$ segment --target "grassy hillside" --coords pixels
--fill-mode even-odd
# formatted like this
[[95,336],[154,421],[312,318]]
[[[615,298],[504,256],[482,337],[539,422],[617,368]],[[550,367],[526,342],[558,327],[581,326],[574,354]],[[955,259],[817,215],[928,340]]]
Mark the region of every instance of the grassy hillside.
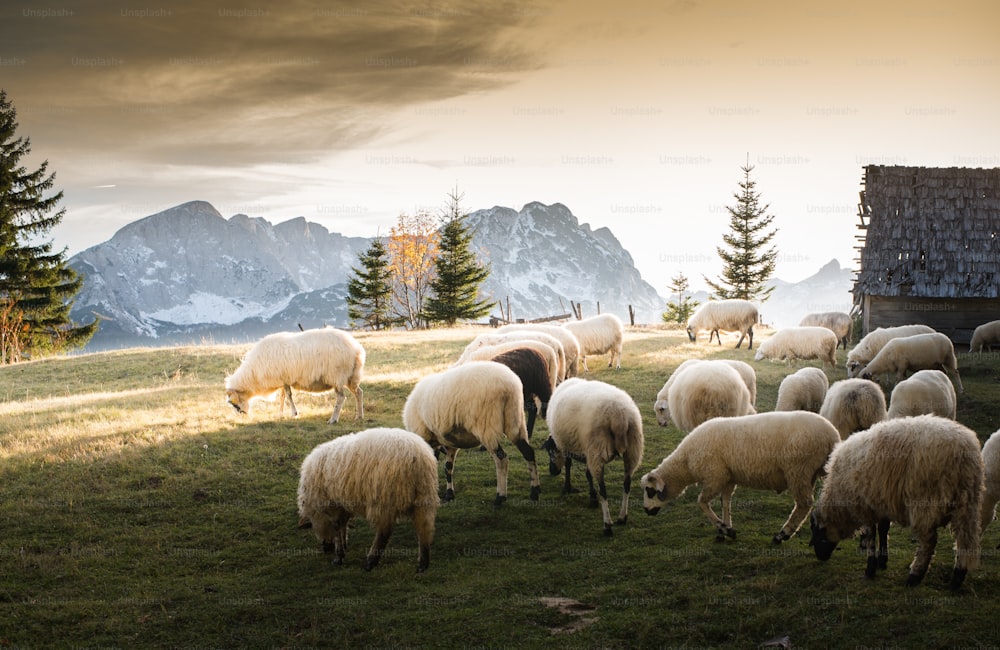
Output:
[[[738,488],[732,505],[737,538],[721,545],[697,505],[695,486],[654,518],[642,513],[640,489],[633,490],[629,524],[603,538],[599,510],[588,509],[586,492],[561,496],[561,478],[548,476],[543,461],[541,500],[529,501],[527,469],[511,445],[509,502],[494,510],[495,471],[487,453],[463,450],[456,461],[456,500],[440,508],[429,572],[416,575],[416,540],[408,521],[398,525],[383,562],[370,574],[360,568],[373,534],[365,522],[356,519],[345,567],[332,566],[310,531],[296,529],[295,494],[301,460],[318,443],[360,428],[401,425],[402,404],[417,378],[449,366],[477,330],[359,335],[367,350],[365,423],[354,423],[353,397],[348,399],[340,424],[326,425],[332,406],[327,396],[298,396],[299,419],[279,418],[277,403],[258,403],[251,418],[239,416],[224,402],[223,377],[237,366],[246,345],[133,350],[36,361],[0,369],[0,647],[483,647],[754,647],[785,634],[795,647],[987,647],[1000,645],[995,616],[1000,589],[999,524],[987,531],[982,565],[956,594],[945,588],[953,558],[949,533],[942,533],[931,571],[920,588],[902,586],[915,547],[905,530],[892,528],[889,569],[875,580],[865,581],[856,542],[845,542],[829,563],[818,563],[807,544],[807,529],[778,548],[769,542],[792,508],[790,496]],[[589,378],[610,382],[630,392],[643,413],[647,444],[637,479],[668,454],[682,437],[675,428],[656,426],[652,400],[672,370],[685,358],[704,356],[749,360],[758,370],[758,410],[772,410],[780,380],[791,368],[752,360],[752,351],[689,343],[681,332],[630,329],[620,372],[594,360]],[[983,439],[1000,426],[1000,360],[990,354],[960,357],[966,393],[960,397],[959,418]],[[607,472],[613,513],[620,501],[621,461]],[[548,432],[540,420],[532,442],[537,449]],[[845,377],[841,368],[828,372],[831,381]]]

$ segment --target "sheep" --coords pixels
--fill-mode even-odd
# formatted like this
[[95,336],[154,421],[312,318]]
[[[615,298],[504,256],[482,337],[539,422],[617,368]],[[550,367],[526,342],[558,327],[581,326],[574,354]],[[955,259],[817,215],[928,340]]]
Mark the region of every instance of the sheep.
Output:
[[549,373],[557,368],[555,353],[549,346],[539,342],[527,340],[480,348],[472,353],[471,360],[489,360],[503,364],[515,372],[521,382],[526,414],[526,423],[528,439],[532,437],[534,425],[539,411],[544,419],[556,383],[554,374]]
[[246,354],[237,370],[225,379],[227,401],[240,413],[249,415],[252,400],[282,391],[280,412],[282,416],[286,399],[291,407],[292,416],[297,418],[298,412],[292,399],[292,388],[311,393],[320,393],[333,390],[337,396],[334,410],[327,423],[337,423],[346,397],[345,387],[354,394],[356,403],[356,420],[364,420],[363,391],[360,386],[366,354],[361,344],[347,332],[333,328],[326,327],[298,332],[284,332],[267,335],[255,344]]
[[443,447],[446,452],[446,502],[454,499],[453,471],[455,458],[459,450],[484,446],[494,460],[497,477],[497,493],[494,503],[497,508],[506,502],[508,459],[500,443],[504,437],[513,442],[527,463],[531,482],[530,500],[538,500],[540,486],[534,452],[528,441],[521,382],[510,368],[492,361],[472,361],[423,378],[418,381],[405,401],[402,416],[405,428],[419,435],[435,449]]
[[560,378],[560,380],[578,375],[578,363],[580,355],[580,344],[577,338],[567,329],[559,325],[543,323],[513,323],[499,327],[497,331],[501,333],[517,332],[525,330],[541,332],[552,336],[559,340],[563,347],[565,358],[565,376]]
[[1000,500],[1000,430],[992,434],[983,445],[981,452],[984,465],[984,488],[980,513],[981,532],[985,532],[986,527],[993,521],[997,504]]
[[827,561],[840,540],[851,537],[860,526],[862,547],[867,553],[866,577],[874,578],[877,570],[886,568],[888,529],[892,521],[910,528],[919,543],[906,580],[906,586],[917,586],[925,575],[935,550],[938,528],[949,523],[955,540],[955,560],[950,582],[952,590],[960,588],[968,570],[977,568],[980,557],[980,524],[984,468],[978,440],[974,432],[953,420],[933,415],[921,415],[884,421],[850,437],[835,448],[826,466],[827,476],[811,517],[812,545],[819,560]]
[[[643,506],[648,515],[655,515],[667,501],[681,496],[689,485],[698,483],[703,487],[697,502],[717,530],[717,542],[736,537],[731,520],[731,498],[737,485],[750,488],[792,492],[795,505],[784,525],[772,538],[773,543],[780,543],[794,535],[805,518],[813,502],[814,483],[822,474],[827,458],[839,440],[838,432],[824,417],[804,411],[766,413],[708,420],[690,432],[656,468],[642,477],[641,484],[644,491]],[[723,513],[722,519],[712,509],[710,502],[721,494]]]
[[671,421],[683,432],[689,432],[709,418],[745,415],[755,413],[748,384],[738,370],[725,360],[687,360],[678,367],[657,394],[654,406],[658,424],[665,427]]
[[373,428],[342,436],[318,445],[307,455],[301,466],[297,495],[300,528],[312,528],[326,553],[335,553],[334,564],[342,564],[346,553],[349,523],[356,514],[364,517],[375,530],[375,537],[363,567],[369,571],[377,565],[386,548],[396,521],[405,516],[412,520],[418,538],[419,554],[417,572],[422,574],[428,567],[439,500],[437,489],[437,463],[431,448],[417,434],[397,428]]
[[876,355],[858,372],[858,376],[868,379],[894,372],[897,383],[902,380],[908,370],[939,369],[954,375],[954,379],[959,393],[964,392],[957,364],[957,360],[952,342],[946,335],[936,332],[895,338],[888,341]]
[[872,359],[887,342],[893,338],[934,332],[934,328],[921,324],[914,324],[887,328],[877,328],[862,338],[859,342],[847,355],[846,367],[849,379],[858,376],[858,371]]
[[550,403],[547,421],[550,435],[544,446],[550,456],[550,471],[555,475],[565,466],[564,493],[571,493],[570,470],[573,457],[586,463],[586,475],[589,485],[591,506],[600,503],[604,525],[604,536],[612,536],[612,522],[608,505],[604,474],[605,464],[621,456],[624,464],[623,495],[619,514],[615,524],[625,525],[628,517],[628,505],[633,474],[641,462],[644,443],[642,417],[636,404],[625,391],[604,382],[570,378],[557,387]]
[[759,345],[755,358],[756,362],[765,359],[782,360],[786,362],[796,359],[818,359],[836,368],[836,351],[838,343],[836,335],[826,327],[810,326],[785,327],[778,330]]
[[969,351],[975,353],[992,350],[992,346],[1000,344],[1000,320],[995,320],[980,325],[975,328],[970,342]]
[[867,429],[886,418],[887,413],[884,393],[877,384],[869,380],[858,378],[850,378],[834,382],[829,388],[818,413],[830,421],[839,432],[841,439],[846,439],[853,433]]
[[940,416],[955,419],[957,414],[957,400],[954,387],[945,373],[939,370],[926,369],[918,371],[895,386],[891,393],[887,414],[887,418],[892,418],[933,413]]
[[621,359],[624,337],[624,325],[618,317],[610,313],[606,313],[576,321],[565,322],[562,326],[572,333],[577,339],[580,345],[580,353],[579,360],[585,371],[589,371],[586,359],[586,355],[592,355],[610,353],[608,367],[621,368]]
[[798,326],[818,326],[825,327],[831,330],[838,337],[838,347],[842,346],[846,351],[853,328],[853,320],[849,314],[842,312],[817,312],[808,314],[801,319]]
[[525,331],[491,332],[478,335],[468,344],[454,365],[458,365],[472,358],[477,350],[482,347],[498,345],[514,342],[525,341],[535,341],[543,343],[552,348],[556,355],[558,364],[555,370],[556,382],[566,375],[566,361],[565,350],[560,340],[549,334],[536,330]]
[[748,349],[752,349],[753,339],[753,327],[758,321],[759,317],[757,307],[751,302],[740,299],[726,299],[706,302],[699,306],[689,319],[687,325],[687,333],[690,341],[695,342],[699,333],[706,330],[710,332],[709,344],[714,333],[720,346],[719,330],[740,332],[740,337],[735,347],[739,348],[744,339],[748,337]]
[[829,386],[829,381],[824,371],[814,367],[805,367],[786,377],[780,382],[775,410],[781,411],[804,410],[814,412],[819,412]]

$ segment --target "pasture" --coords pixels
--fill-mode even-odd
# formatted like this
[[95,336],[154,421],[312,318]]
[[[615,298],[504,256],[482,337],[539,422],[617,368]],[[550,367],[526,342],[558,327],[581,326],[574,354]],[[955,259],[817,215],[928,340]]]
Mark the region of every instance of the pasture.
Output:
[[[480,329],[356,334],[367,351],[364,424],[354,422],[353,398],[347,401],[339,424],[327,425],[333,402],[326,396],[296,395],[300,417],[279,419],[277,403],[256,403],[252,417],[239,416],[225,402],[223,380],[249,346],[214,345],[122,351],[39,360],[0,369],[0,647],[501,648],[567,647],[802,648],[983,648],[1000,646],[996,616],[1000,594],[1000,522],[985,533],[982,565],[956,594],[946,588],[953,559],[950,534],[943,530],[929,574],[917,589],[903,586],[915,546],[906,531],[892,527],[888,570],[867,581],[856,541],[845,541],[827,564],[817,561],[808,543],[808,524],[780,547],[769,540],[792,508],[791,496],[738,488],[732,502],[736,539],[721,544],[696,503],[696,485],[653,518],[644,514],[638,480],[673,449],[682,436],[674,427],[657,427],[651,403],[672,370],[687,357],[748,360],[758,372],[758,411],[772,411],[781,379],[798,366],[753,360],[753,353],[724,337],[723,346],[689,343],[683,331],[627,327],[621,371],[606,368],[607,358],[592,357],[588,377],[626,389],[642,411],[647,448],[635,478],[628,524],[604,538],[599,510],[589,508],[581,464],[573,468],[578,494],[561,495],[562,478],[547,475],[547,456],[539,450],[548,430],[540,419],[533,435],[542,481],[541,500],[528,500],[528,475],[523,459],[510,444],[509,502],[495,510],[495,465],[484,451],[461,451],[455,464],[456,500],[440,507],[428,573],[416,575],[416,539],[408,521],[398,524],[383,561],[370,573],[361,569],[373,533],[364,521],[355,519],[345,566],[333,566],[310,530],[298,530],[295,497],[300,462],[315,445],[338,435],[373,426],[401,426],[402,404],[418,377],[448,367]],[[984,439],[1000,426],[1000,358],[993,354],[958,355],[966,392],[959,396],[958,419]],[[616,513],[621,494],[622,462],[614,461],[607,472],[610,507]],[[826,370],[831,382],[845,377],[843,350],[836,370]]]

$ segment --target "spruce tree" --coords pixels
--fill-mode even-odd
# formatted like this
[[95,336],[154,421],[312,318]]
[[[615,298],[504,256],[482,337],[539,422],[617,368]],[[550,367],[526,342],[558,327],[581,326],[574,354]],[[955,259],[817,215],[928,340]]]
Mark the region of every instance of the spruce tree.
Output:
[[429,322],[439,322],[453,327],[459,319],[476,319],[489,313],[493,303],[490,299],[479,300],[479,289],[490,273],[489,265],[480,264],[470,249],[473,234],[468,228],[460,204],[462,196],[455,191],[449,194],[449,200],[440,233],[439,254],[435,261],[436,274],[430,285],[431,293],[425,304],[424,317]]
[[88,325],[76,326],[69,317],[73,299],[82,286],[83,279],[65,263],[65,250],[54,252],[52,242],[46,240],[48,232],[62,221],[66,209],[55,210],[63,195],[61,191],[46,197],[45,193],[53,189],[55,174],[47,174],[48,162],[44,160],[36,170],[28,171],[21,161],[31,151],[29,138],[15,136],[17,128],[16,111],[4,90],[0,89],[0,363],[11,363],[33,355],[62,351],[84,345],[98,329],[97,319]]
[[357,324],[375,330],[387,329],[395,323],[390,314],[393,290],[392,284],[393,274],[390,267],[387,250],[381,238],[377,237],[372,242],[368,249],[358,255],[362,269],[352,267],[353,276],[348,281],[348,314],[353,326]]
[[677,295],[677,302],[668,302],[666,306],[666,310],[662,315],[663,322],[670,323],[678,323],[682,324],[686,323],[700,302],[692,300],[691,296],[685,294],[689,287],[689,282],[687,277],[682,273],[679,274],[670,280],[672,284],[667,287],[671,295]]
[[739,183],[740,191],[735,193],[736,206],[726,208],[730,216],[729,233],[722,236],[726,247],[717,246],[717,252],[723,262],[723,272],[717,283],[705,278],[706,282],[719,299],[736,299],[767,301],[774,287],[767,287],[766,282],[772,277],[778,252],[774,246],[768,246],[776,235],[777,229],[768,229],[775,217],[767,214],[769,204],[761,204],[760,195],[755,189],[755,182],[750,179],[750,174],[754,167],[748,164],[741,168],[744,173],[744,180]]

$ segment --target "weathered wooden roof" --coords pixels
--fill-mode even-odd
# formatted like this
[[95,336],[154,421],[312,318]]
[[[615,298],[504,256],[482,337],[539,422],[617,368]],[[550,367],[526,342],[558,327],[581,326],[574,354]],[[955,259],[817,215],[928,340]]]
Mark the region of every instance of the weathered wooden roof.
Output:
[[995,298],[1000,296],[1000,168],[933,168],[871,165],[866,167],[859,214],[865,243],[860,252],[860,267],[853,291],[857,301],[862,295],[938,298]]

